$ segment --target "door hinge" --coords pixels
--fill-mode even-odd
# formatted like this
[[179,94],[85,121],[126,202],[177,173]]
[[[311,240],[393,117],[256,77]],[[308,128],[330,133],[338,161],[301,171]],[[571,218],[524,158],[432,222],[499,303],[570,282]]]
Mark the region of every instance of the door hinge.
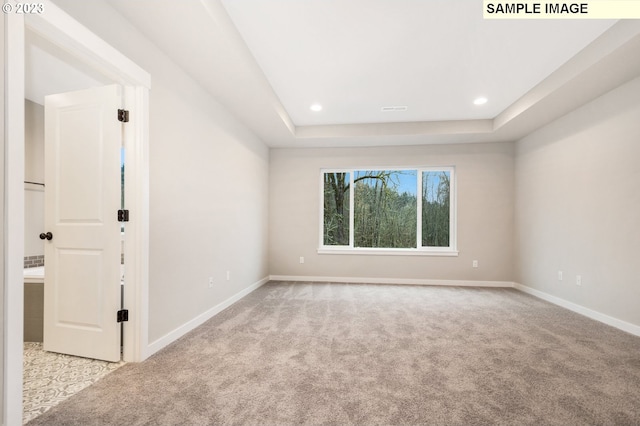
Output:
[[118,120],[121,122],[129,122],[129,111],[127,110],[122,109],[118,109]]
[[129,210],[118,210],[118,222],[128,222],[129,220]]
[[124,309],[126,310],[121,310],[117,311],[117,321],[118,323],[123,322],[127,322],[128,320],[128,310]]

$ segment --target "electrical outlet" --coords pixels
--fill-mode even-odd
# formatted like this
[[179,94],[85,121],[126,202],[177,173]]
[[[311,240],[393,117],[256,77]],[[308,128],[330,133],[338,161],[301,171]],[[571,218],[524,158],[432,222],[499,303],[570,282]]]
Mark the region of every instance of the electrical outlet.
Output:
[[478,266],[478,260],[473,260],[472,264],[473,268],[477,268]]
[[209,288],[212,288],[214,285],[214,281],[213,277],[209,277]]
[[581,286],[582,284],[582,280],[581,275],[577,275],[576,278],[576,285]]
[[226,271],[226,280],[229,281],[230,279],[230,271]]
[[300,264],[304,264],[305,260],[304,257],[300,256],[299,261]]
[[563,279],[563,273],[562,271],[558,271],[558,272],[557,276],[559,281],[562,281]]

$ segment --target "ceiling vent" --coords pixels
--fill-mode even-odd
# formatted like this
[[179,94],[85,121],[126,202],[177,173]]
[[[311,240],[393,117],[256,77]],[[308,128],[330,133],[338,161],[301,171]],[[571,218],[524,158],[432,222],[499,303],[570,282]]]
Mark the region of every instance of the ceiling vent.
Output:
[[407,106],[389,106],[385,107],[382,107],[381,110],[382,112],[399,111],[405,111],[407,110]]

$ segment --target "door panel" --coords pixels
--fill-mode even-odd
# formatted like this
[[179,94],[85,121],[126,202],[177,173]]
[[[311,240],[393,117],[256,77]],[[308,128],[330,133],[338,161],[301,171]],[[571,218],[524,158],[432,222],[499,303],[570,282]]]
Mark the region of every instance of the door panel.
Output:
[[[104,140],[101,136],[101,104],[86,105],[85,108],[70,108],[58,112],[59,140],[65,142],[58,145],[59,151],[57,155],[58,202],[56,206],[56,216],[58,223],[103,223],[103,199],[104,195],[100,189],[103,185],[103,163],[104,159],[102,154]],[[88,139],[76,136],[80,135],[90,135]],[[77,196],[82,193],[82,197]]]
[[117,110],[121,104],[121,88],[116,85],[48,96],[45,101],[45,230],[53,233],[53,239],[45,242],[45,271],[44,350],[110,361],[120,361],[120,327],[116,320],[116,314],[120,306],[120,225],[117,219],[117,211],[120,207],[120,151],[122,143],[122,125],[117,119]]
[[54,297],[54,304],[57,308],[57,319],[60,325],[84,329],[89,328],[99,331],[101,324],[101,310],[102,288],[105,284],[102,279],[102,265],[104,261],[101,250],[75,250],[57,249],[57,263],[58,277],[72,277],[76,278],[68,281],[68,285],[60,285],[56,287],[56,293]]

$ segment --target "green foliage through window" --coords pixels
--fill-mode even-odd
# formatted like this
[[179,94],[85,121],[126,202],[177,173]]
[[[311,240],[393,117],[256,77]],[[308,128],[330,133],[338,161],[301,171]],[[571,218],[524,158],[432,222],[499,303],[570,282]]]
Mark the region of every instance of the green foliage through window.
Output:
[[408,170],[343,170],[335,172],[323,172],[323,219],[322,242],[324,246],[338,246],[358,248],[429,248],[452,248],[452,188],[453,168],[434,169],[425,168]]
[[448,247],[450,238],[449,236],[450,220],[450,173],[445,171],[424,171],[422,181],[422,245],[429,247]]
[[354,247],[401,248],[416,248],[416,209],[417,201],[416,192],[417,184],[416,171],[399,171],[386,170],[382,171],[356,171],[354,180],[355,184],[354,204]]
[[337,245],[349,245],[349,216],[350,182],[349,173],[324,173],[324,232],[323,243],[328,246]]

